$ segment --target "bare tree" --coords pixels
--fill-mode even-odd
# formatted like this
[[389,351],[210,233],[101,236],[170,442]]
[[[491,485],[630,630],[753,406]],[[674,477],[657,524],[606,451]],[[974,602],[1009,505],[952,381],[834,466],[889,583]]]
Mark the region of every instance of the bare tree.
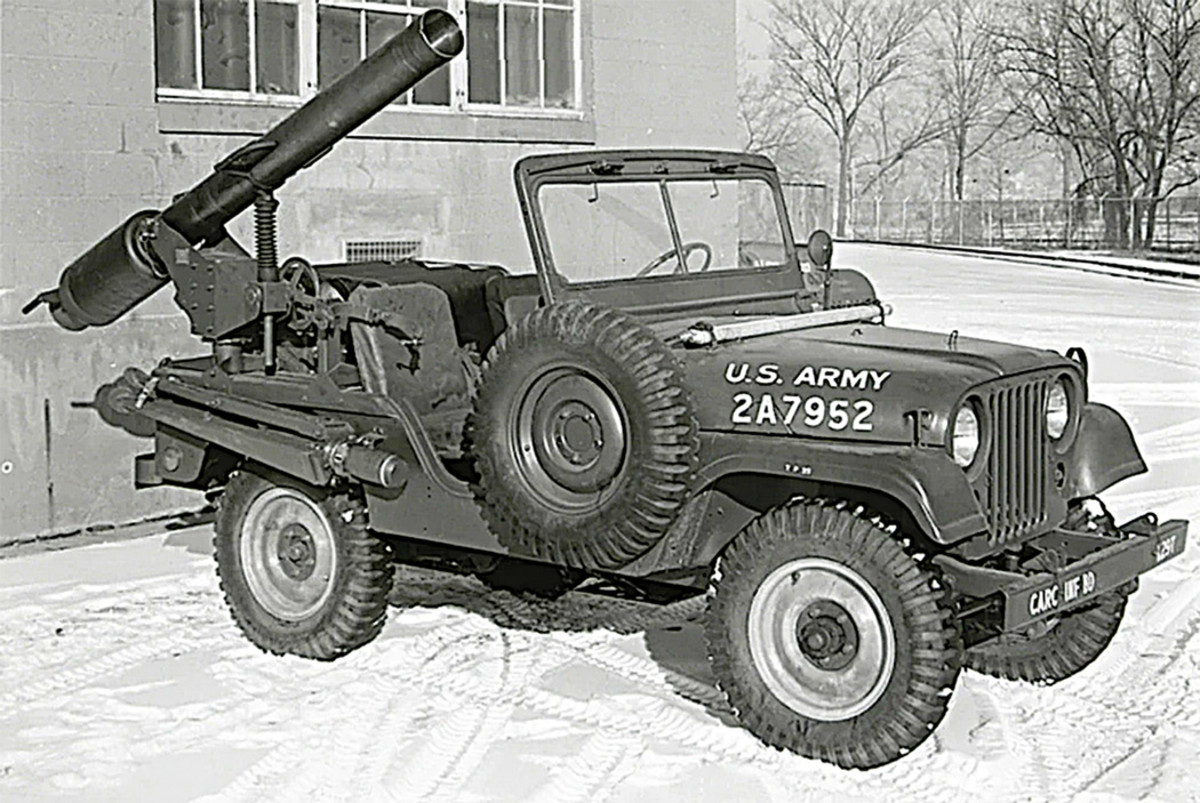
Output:
[[872,98],[889,84],[899,79],[910,61],[912,44],[928,11],[924,0],[772,0],[773,13],[768,29],[772,44],[780,99],[793,112],[806,109],[833,135],[838,151],[837,207],[835,230],[840,237],[845,235],[847,211],[851,197],[851,176],[856,130]]
[[888,178],[896,168],[900,168],[908,157],[942,137],[945,131],[945,120],[939,107],[928,103],[926,94],[906,85],[903,89],[911,91],[892,92],[886,89],[877,94],[868,105],[861,119],[864,141],[856,148],[862,155],[854,161],[854,196],[861,196],[886,184]]
[[741,130],[742,145],[745,150],[765,154],[778,162],[780,152],[796,144],[795,121],[791,115],[784,113],[774,85],[768,79],[749,73],[738,82],[738,117]]
[[1200,179],[1195,153],[1200,126],[1200,0],[1015,0],[1013,26],[996,30],[1013,93],[1014,110],[1033,130],[1068,142],[1085,174],[1082,188],[1123,199],[1138,197],[1138,204],[1112,203],[1105,209],[1110,239],[1115,245],[1150,246],[1154,239],[1154,215],[1160,200]]
[[956,201],[963,198],[967,162],[988,147],[1001,130],[1011,113],[1005,111],[999,79],[995,25],[998,20],[998,7],[990,0],[948,0],[932,15],[929,26],[932,94],[943,113],[946,148],[950,163],[950,194]]

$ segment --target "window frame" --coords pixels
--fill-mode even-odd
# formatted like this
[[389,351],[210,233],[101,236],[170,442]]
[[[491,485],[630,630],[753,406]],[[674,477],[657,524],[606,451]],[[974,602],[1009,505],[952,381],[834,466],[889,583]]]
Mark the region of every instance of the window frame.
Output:
[[[546,268],[572,288],[622,286],[628,283],[669,279],[680,281],[692,276],[735,275],[793,270],[796,265],[794,247],[789,250],[786,244],[792,235],[783,217],[786,213],[780,186],[764,175],[749,172],[742,173],[699,175],[693,174],[671,175],[595,175],[588,177],[567,176],[538,182],[531,196],[537,223],[544,235]],[[783,259],[752,266],[737,264],[716,266],[698,271],[685,270],[675,275],[631,275],[606,278],[582,278],[571,275],[578,266],[573,264],[570,271],[560,264],[554,253],[555,232],[547,223],[543,190],[559,187],[589,187],[654,186],[659,195],[665,228],[671,247],[662,254],[672,253],[679,260],[686,252],[679,251],[686,242],[697,238],[684,236],[679,214],[674,204],[677,199],[673,189],[685,185],[705,186],[718,181],[762,184],[771,195],[771,204]],[[738,223],[742,222],[738,207]]]
[[[450,96],[448,105],[416,103],[391,104],[380,115],[394,120],[401,115],[414,116],[500,118],[539,121],[573,121],[590,123],[590,48],[582,33],[590,15],[590,4],[583,0],[570,0],[570,6],[560,4],[565,0],[446,0],[447,11],[453,15],[467,36],[467,3],[477,3],[497,7],[500,103],[469,102],[469,63],[466,54],[450,62]],[[268,0],[274,3],[297,6],[297,70],[300,93],[296,95],[257,92],[257,0],[248,0],[249,90],[158,87],[156,66],[155,95],[158,106],[181,104],[220,107],[298,108],[318,93],[318,10],[322,6],[408,15],[419,14],[434,7],[423,5],[421,0],[408,0],[406,4],[373,2],[369,0]],[[544,63],[545,10],[569,10],[572,15],[573,107],[565,108],[505,104],[504,11],[510,7],[537,8],[539,63]],[[169,112],[159,115],[161,131],[206,130],[213,127],[199,121],[211,115],[200,113],[181,114]],[[199,23],[201,0],[193,0],[196,83],[203,82],[202,28]],[[589,124],[586,138],[577,131],[566,137],[538,136],[545,126],[534,126],[535,137],[549,141],[594,141],[594,127]],[[540,101],[545,104],[545,69],[541,69],[538,77]],[[477,137],[468,132],[454,135],[469,139]],[[193,121],[189,130],[185,118]],[[483,129],[495,128],[484,123]]]

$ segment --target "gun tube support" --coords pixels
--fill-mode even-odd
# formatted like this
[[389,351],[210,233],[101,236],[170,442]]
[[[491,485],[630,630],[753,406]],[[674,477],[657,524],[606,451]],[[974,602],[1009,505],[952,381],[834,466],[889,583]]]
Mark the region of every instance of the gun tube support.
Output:
[[253,203],[260,191],[274,191],[299,170],[317,161],[343,138],[426,76],[460,53],[464,44],[463,33],[451,14],[432,9],[333,84],[258,139],[239,149],[215,167],[213,173],[161,212],[145,211],[132,216],[67,267],[60,277],[58,287],[42,293],[24,309],[27,314],[43,302],[48,304],[55,321],[68,330],[111,324],[165,284],[169,278],[148,246],[156,222],[166,223],[193,245],[217,242],[224,236],[224,226]]
[[[276,214],[278,202],[269,190],[260,190],[255,201],[255,225],[257,277],[260,282],[275,282],[278,278],[278,257],[276,223]],[[263,345],[264,371],[269,375],[274,373],[276,368],[275,333],[275,313],[265,312],[263,316]]]

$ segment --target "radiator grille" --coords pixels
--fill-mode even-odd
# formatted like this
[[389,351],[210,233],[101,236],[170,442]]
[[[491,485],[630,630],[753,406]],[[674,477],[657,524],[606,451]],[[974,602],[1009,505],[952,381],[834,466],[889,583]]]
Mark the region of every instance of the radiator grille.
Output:
[[986,469],[975,489],[988,518],[989,541],[994,544],[1016,540],[1043,525],[1047,517],[1047,448],[1044,409],[1049,380],[1045,377],[1011,384],[1005,383],[990,390],[983,398],[991,434]]
[[418,239],[382,239],[378,240],[369,240],[347,241],[345,245],[345,261],[352,263],[383,261],[387,262],[419,257],[422,249],[422,242]]

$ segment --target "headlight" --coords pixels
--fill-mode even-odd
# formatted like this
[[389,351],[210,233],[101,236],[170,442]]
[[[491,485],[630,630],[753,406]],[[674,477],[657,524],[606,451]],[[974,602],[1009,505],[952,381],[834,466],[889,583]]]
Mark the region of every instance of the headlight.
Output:
[[1049,437],[1054,440],[1061,438],[1067,428],[1070,418],[1070,407],[1069,396],[1064,382],[1060,379],[1055,381],[1048,392],[1046,406],[1046,427]]
[[966,404],[957,411],[954,421],[952,439],[953,456],[956,463],[963,468],[969,467],[973,462],[978,452],[980,444],[980,428],[978,418],[970,404]]

